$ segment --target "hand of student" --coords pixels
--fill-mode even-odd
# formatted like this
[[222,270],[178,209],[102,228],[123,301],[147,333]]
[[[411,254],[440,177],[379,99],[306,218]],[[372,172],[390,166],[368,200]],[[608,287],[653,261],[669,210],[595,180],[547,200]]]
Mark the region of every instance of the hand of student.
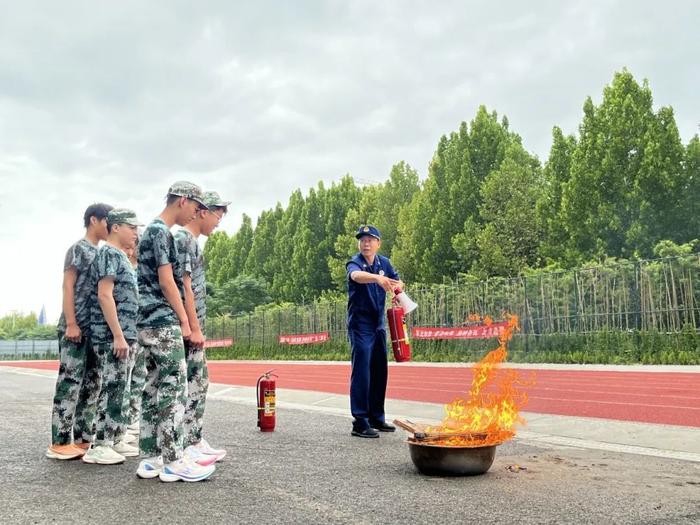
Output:
[[113,347],[113,355],[119,359],[125,359],[128,355],[128,351],[129,347],[123,335],[114,338]]
[[77,343],[81,342],[82,334],[80,328],[77,324],[68,324],[66,328],[65,337],[68,340]]
[[190,344],[195,347],[200,348],[204,346],[205,337],[201,331],[201,329],[197,329],[192,331],[189,340]]
[[180,323],[182,334],[183,339],[185,339],[189,340],[191,336],[191,331],[188,320]]

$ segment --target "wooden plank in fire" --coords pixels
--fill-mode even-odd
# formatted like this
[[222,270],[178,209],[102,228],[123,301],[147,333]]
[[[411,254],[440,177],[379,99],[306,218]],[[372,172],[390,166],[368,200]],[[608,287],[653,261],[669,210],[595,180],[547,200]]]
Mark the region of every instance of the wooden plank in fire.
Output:
[[413,438],[417,441],[428,441],[445,440],[455,438],[463,438],[469,440],[482,440],[487,437],[487,433],[469,432],[452,433],[448,432],[431,432],[425,430],[426,425],[410,422],[412,421],[395,419],[394,424],[413,434]]

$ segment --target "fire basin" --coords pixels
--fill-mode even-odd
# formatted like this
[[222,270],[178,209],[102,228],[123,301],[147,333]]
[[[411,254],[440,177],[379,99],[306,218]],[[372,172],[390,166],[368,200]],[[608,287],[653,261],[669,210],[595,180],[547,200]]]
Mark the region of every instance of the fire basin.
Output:
[[459,447],[435,445],[408,440],[411,459],[416,467],[422,474],[434,476],[467,476],[483,474],[488,471],[494,461],[497,444],[480,447]]

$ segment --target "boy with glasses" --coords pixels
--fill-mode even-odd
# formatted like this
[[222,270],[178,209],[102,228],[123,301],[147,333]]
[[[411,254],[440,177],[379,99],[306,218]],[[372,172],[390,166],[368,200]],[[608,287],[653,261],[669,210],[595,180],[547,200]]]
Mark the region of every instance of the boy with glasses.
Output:
[[209,457],[213,461],[220,461],[225,457],[226,451],[222,449],[214,449],[202,436],[202,422],[208,385],[208,372],[204,348],[205,338],[203,334],[206,314],[206,289],[204,261],[202,251],[198,243],[199,235],[210,236],[228,210],[229,201],[223,201],[215,191],[204,192],[203,201],[207,209],[198,212],[195,219],[175,234],[184,285],[184,304],[192,333],[189,339],[185,341],[185,348],[187,367],[188,394],[184,420],[185,444],[188,455],[204,465]]

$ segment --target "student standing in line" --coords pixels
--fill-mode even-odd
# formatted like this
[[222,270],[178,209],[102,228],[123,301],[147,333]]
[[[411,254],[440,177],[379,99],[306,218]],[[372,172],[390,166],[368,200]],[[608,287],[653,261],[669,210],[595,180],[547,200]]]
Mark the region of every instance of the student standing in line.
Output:
[[187,378],[184,343],[191,335],[190,325],[183,303],[183,291],[176,246],[170,228],[176,224],[184,226],[193,220],[198,210],[205,209],[200,186],[183,181],[173,184],[168,190],[165,209],[147,226],[140,240],[138,259],[139,307],[138,340],[143,349],[147,372],[142,399],[139,448],[144,459],[139,464],[137,475],[142,478],[159,478],[163,481],[198,481],[208,478],[215,470],[215,465],[202,466],[183,454],[183,420],[187,398],[186,384]]
[[93,347],[97,360],[99,394],[96,413],[95,430],[95,442],[82,458],[85,463],[110,464],[122,463],[127,457],[138,456],[138,449],[124,442],[126,426],[125,399],[127,394],[128,366],[129,354],[135,354],[137,347],[138,286],[135,272],[124,250],[133,248],[137,239],[139,222],[134,212],[127,209],[113,209],[107,216],[108,237],[105,244],[100,248],[90,270],[93,293],[90,310],[91,314],[90,328]]
[[218,462],[226,456],[226,450],[213,448],[202,436],[202,423],[209,381],[204,345],[204,331],[206,312],[206,293],[205,270],[203,255],[198,243],[200,235],[209,236],[216,228],[228,210],[229,201],[223,201],[215,191],[204,192],[203,201],[207,209],[198,211],[195,219],[175,234],[184,287],[184,304],[192,333],[189,339],[185,341],[185,348],[187,367],[188,399],[184,419],[185,445],[189,455],[197,459],[199,456],[212,457]]
[[107,238],[107,214],[113,207],[103,203],[97,203],[87,207],[83,218],[86,231],[85,237],[71,246],[67,251],[64,264],[63,291],[63,309],[58,325],[59,351],[59,368],[53,401],[52,418],[52,441],[46,452],[46,457],[62,460],[72,459],[82,456],[90,445],[93,421],[85,409],[87,397],[94,396],[94,363],[92,357],[89,324],[89,307],[90,287],[88,271],[97,253],[97,244]]

